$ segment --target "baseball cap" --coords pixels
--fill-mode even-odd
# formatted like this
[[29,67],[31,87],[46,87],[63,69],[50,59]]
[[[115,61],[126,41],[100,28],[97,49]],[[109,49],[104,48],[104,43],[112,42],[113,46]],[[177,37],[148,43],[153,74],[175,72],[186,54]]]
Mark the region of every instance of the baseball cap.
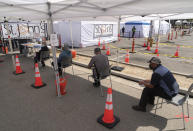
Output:
[[100,52],[102,50],[99,48],[95,48],[94,52],[97,53],[95,52]]
[[161,60],[157,57],[153,57],[147,62],[150,63],[161,64]]

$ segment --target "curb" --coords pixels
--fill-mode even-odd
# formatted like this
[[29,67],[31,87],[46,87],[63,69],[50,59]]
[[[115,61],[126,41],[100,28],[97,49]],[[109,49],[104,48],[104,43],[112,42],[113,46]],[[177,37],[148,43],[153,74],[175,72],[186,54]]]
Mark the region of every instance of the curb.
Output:
[[[145,66],[135,64],[131,63],[127,64],[129,63],[119,62],[121,64],[133,66],[146,69],[149,70],[149,68]],[[177,72],[171,71],[173,74],[178,75],[179,75],[189,78],[193,75],[189,74],[185,74]],[[88,57],[93,57],[90,55],[86,55],[81,53],[77,53],[77,55]],[[114,60],[110,60],[109,58],[109,61],[113,62],[117,62]]]

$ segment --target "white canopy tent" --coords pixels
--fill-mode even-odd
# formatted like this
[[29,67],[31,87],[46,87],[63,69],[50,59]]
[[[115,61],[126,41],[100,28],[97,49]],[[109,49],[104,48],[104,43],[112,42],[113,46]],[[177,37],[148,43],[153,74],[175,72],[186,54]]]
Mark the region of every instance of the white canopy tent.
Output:
[[[78,17],[80,18],[87,17],[92,17],[94,18],[100,16],[109,16],[132,15],[148,15],[153,13],[157,14],[174,13],[193,13],[193,0],[5,0],[0,0],[0,18],[3,22],[5,16],[7,20],[11,20],[21,18],[25,20],[48,20],[48,24],[50,25],[50,29],[49,33],[53,33],[53,20],[58,20],[70,18],[70,19]],[[58,92],[58,97],[60,91],[59,82],[59,78],[57,70],[57,62],[55,53],[56,53],[54,46],[52,49],[54,58],[55,72],[57,84]],[[11,46],[11,52],[13,52],[11,43],[11,39],[9,37],[10,48]],[[7,31],[8,29],[8,24],[6,21]],[[14,59],[13,56],[12,55],[12,59]],[[119,18],[118,16],[118,20],[120,20]]]
[[[98,44],[99,38],[101,43],[104,41],[106,43],[112,42],[113,41],[117,41],[118,37],[118,26],[117,22],[98,21],[72,21],[70,26],[70,22],[61,21],[59,22],[55,22],[54,25],[54,32],[61,35],[61,40],[62,44],[66,43],[67,44],[71,46],[72,46],[72,40],[74,43],[73,47],[84,47],[96,45]],[[71,28],[72,30],[72,35],[73,37],[71,41]]]
[[49,18],[48,11],[48,2],[52,3],[51,4],[50,11],[54,20],[57,20],[71,18],[77,18],[77,17],[81,18],[88,17],[109,16],[132,15],[148,15],[153,13],[158,14],[164,14],[168,13],[172,14],[176,13],[180,14],[185,13],[193,13],[193,0],[169,0],[171,1],[165,0],[5,0],[0,0],[0,13],[1,11],[0,17],[2,18],[5,16],[11,18],[11,19],[16,18],[14,19],[20,18],[28,20],[45,20]]

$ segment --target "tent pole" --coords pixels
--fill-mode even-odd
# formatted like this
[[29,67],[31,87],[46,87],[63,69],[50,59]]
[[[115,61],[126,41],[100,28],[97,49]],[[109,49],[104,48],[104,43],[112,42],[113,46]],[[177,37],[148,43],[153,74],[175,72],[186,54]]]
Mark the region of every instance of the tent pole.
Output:
[[[52,49],[53,59],[54,65],[54,69],[56,78],[57,92],[58,97],[60,97],[61,96],[60,91],[59,77],[58,68],[57,60],[56,55],[56,50],[55,45],[54,47],[51,43],[52,47],[51,45]],[[50,35],[53,34],[53,26],[52,13],[50,9],[51,9],[51,5],[48,1],[47,6],[48,4],[48,14],[49,18],[48,21],[49,33],[48,31],[49,35],[48,35],[50,39]]]
[[157,47],[160,41],[160,31],[161,23],[161,19],[159,17],[159,25],[157,38],[157,43],[156,43],[157,45]]
[[72,32],[72,28],[71,21],[70,19],[70,29],[71,37],[72,49],[73,50],[74,45],[73,47],[74,42],[73,44]]
[[171,23],[169,18],[169,34],[171,34]]
[[121,16],[119,16],[118,21],[118,33],[120,36],[120,26]]
[[11,43],[10,32],[8,22],[9,21],[5,20],[5,23],[7,31],[9,44],[11,52],[13,65],[13,69],[15,70],[16,69],[15,65],[15,61],[13,53],[12,42]]

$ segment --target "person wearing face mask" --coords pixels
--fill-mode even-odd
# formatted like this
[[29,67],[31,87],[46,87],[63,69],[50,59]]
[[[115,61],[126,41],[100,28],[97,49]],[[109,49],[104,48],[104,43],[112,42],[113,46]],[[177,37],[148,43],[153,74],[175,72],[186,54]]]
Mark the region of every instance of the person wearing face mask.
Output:
[[134,111],[139,111],[146,112],[146,106],[147,104],[154,105],[154,102],[155,96],[158,96],[168,100],[170,100],[175,96],[178,94],[179,86],[176,80],[171,72],[165,67],[161,65],[161,60],[157,57],[153,57],[148,61],[149,65],[149,68],[154,71],[151,77],[151,80],[145,80],[139,81],[139,85],[144,85],[145,87],[142,92],[142,93],[139,104],[135,106],[132,106],[132,109],[136,110]]

